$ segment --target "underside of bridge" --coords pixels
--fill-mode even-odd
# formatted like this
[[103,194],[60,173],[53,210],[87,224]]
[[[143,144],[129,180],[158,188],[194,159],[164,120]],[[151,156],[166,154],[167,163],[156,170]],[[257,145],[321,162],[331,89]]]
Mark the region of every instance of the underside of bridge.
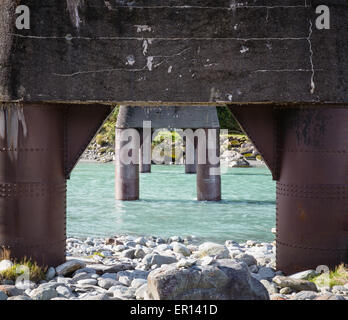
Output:
[[[139,200],[139,173],[147,173],[151,172],[152,136],[152,129],[190,129],[182,132],[185,143],[185,173],[197,173],[197,199],[201,201],[221,201],[221,191],[220,160],[214,163],[210,160],[220,156],[219,131],[219,122],[216,107],[133,107],[121,106],[116,124],[115,163],[115,192],[117,200]],[[133,143],[131,150],[127,149],[122,153],[122,148]],[[214,137],[209,145],[206,141],[213,132]],[[134,152],[134,148],[136,154],[131,155],[132,161],[127,161],[130,152]],[[198,140],[205,139],[203,143]],[[200,138],[199,133],[204,133]],[[203,153],[202,157],[198,156]]]
[[[228,105],[236,118],[259,150],[277,183],[277,268],[288,273],[324,265],[332,267],[348,260],[348,126],[348,79],[347,4],[345,0],[327,1],[279,0],[276,5],[267,5],[267,1],[253,1],[247,4],[243,1],[179,0],[135,1],[73,0],[61,1],[3,0],[0,5],[0,245],[9,247],[14,257],[31,257],[41,264],[56,265],[65,260],[66,180],[78,159],[111,110],[111,105],[160,107],[167,106],[211,106]],[[16,29],[16,7],[19,3],[30,7],[30,29]],[[330,7],[331,29],[317,28],[317,4]],[[197,176],[206,174],[206,167],[197,166]]]

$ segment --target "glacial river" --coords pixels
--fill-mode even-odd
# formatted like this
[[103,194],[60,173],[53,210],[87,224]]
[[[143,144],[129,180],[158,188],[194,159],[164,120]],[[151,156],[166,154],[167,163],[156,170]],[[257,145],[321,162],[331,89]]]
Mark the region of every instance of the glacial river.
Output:
[[226,240],[244,241],[250,239],[260,241],[271,241],[275,238],[270,231],[275,225],[275,184],[268,169],[264,168],[230,168],[222,176],[222,202],[199,202],[195,201],[196,193],[196,175],[184,175],[184,166],[152,166],[152,174],[141,174],[140,189],[141,200],[129,202],[115,201],[114,196],[114,167],[112,163],[104,164],[80,162],[73,171],[68,183],[67,212],[67,230],[68,236],[82,236],[101,237],[121,234],[138,235],[151,235],[165,237],[176,235],[184,237],[190,235],[196,237],[198,241],[213,241],[222,243]]

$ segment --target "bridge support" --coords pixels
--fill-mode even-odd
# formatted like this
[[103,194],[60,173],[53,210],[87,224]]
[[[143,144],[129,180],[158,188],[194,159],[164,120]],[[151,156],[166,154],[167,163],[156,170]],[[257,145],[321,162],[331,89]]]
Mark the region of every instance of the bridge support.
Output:
[[205,143],[201,143],[200,136],[198,139],[197,153],[198,157],[197,172],[197,201],[221,201],[221,183],[220,160],[220,152],[219,133],[219,129],[204,129],[205,135],[207,138]]
[[320,265],[326,265],[332,268],[343,262],[348,263],[348,173],[347,169],[348,157],[348,127],[348,110],[336,108],[312,108],[306,109],[287,109],[279,111],[278,128],[284,128],[279,132],[278,143],[280,154],[280,176],[277,182],[277,268],[289,273],[311,268],[315,268]]
[[348,156],[348,109],[331,106],[318,106],[294,107],[290,108],[271,106],[230,106],[231,110],[244,129],[261,153],[277,182],[277,206],[276,213],[277,235],[276,239],[277,247],[277,269],[289,274],[323,265],[333,268],[341,263],[348,263],[348,174],[347,170]]
[[[139,153],[140,141],[136,141],[139,135],[136,129],[122,129],[116,128],[115,145],[115,194],[116,200],[130,201],[139,199]],[[134,150],[138,151],[133,153]],[[128,144],[129,150],[127,147]]]
[[[197,152],[197,138],[189,136],[185,136],[184,138],[185,148],[185,173],[188,174],[196,174],[197,172],[197,161],[198,157]],[[193,141],[187,141],[192,138],[193,138]],[[192,147],[190,148],[190,150],[188,146]]]
[[0,106],[0,245],[9,248],[12,258],[18,258],[29,257],[41,264],[57,265],[65,260],[65,248],[66,182],[64,168],[64,114],[61,107],[28,106],[24,108],[18,105]]
[[140,173],[151,173],[151,163],[152,143],[152,138],[151,131],[150,129],[148,134],[144,129],[139,129],[140,135],[140,144],[139,165],[139,169]]
[[30,258],[40,265],[57,266],[65,261],[66,232],[66,180],[79,158],[112,109],[108,106],[91,105],[87,106],[29,104],[3,103],[0,107],[0,245],[10,250],[12,259]]

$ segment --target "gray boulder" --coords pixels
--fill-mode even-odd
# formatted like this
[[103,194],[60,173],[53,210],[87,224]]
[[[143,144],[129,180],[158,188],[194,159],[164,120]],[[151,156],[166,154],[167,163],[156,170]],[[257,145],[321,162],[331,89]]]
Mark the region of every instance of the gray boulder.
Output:
[[110,278],[102,278],[98,281],[98,285],[102,288],[107,290],[111,287],[122,284],[118,281]]
[[247,264],[248,266],[257,265],[257,261],[254,257],[254,256],[244,253],[242,253],[235,256],[235,260],[236,259]]
[[277,276],[273,278],[273,282],[277,284],[279,287],[283,288],[288,287],[292,289],[297,292],[304,291],[312,291],[316,292],[318,291],[316,285],[312,282],[305,280],[298,279],[282,276]]
[[301,291],[294,295],[291,299],[294,300],[312,300],[316,298],[317,297],[317,293],[312,291]]
[[0,301],[7,300],[8,298],[8,297],[4,292],[0,291]]
[[176,242],[177,243],[172,243],[173,249],[174,252],[183,254],[185,256],[190,256],[191,252],[184,244]]
[[199,246],[198,253],[197,251],[197,256],[201,257],[201,258],[205,256],[213,256],[217,258],[218,259],[228,259],[229,257],[229,252],[227,248],[223,245],[211,242],[205,242]]
[[246,264],[237,262],[230,260],[224,259],[216,261],[213,265],[177,269],[175,265],[169,265],[153,271],[149,274],[148,281],[148,298],[155,300],[269,300],[269,294],[263,285],[251,276]]
[[17,296],[10,297],[6,300],[22,300],[20,301],[29,300],[33,300],[29,297],[24,295],[19,295]]
[[58,296],[58,294],[56,290],[52,288],[45,286],[39,286],[39,287],[31,291],[30,296],[33,300],[49,300]]
[[308,270],[293,274],[288,277],[295,279],[306,280],[310,279],[310,278],[318,275],[318,273],[314,270]]
[[171,264],[177,262],[177,260],[175,257],[157,254],[155,253],[150,253],[152,254],[148,254],[143,258],[142,262],[148,270],[152,266],[154,265],[161,266],[164,264]]
[[75,260],[70,260],[57,267],[56,268],[56,272],[58,276],[67,276],[73,274],[76,270],[81,269],[86,267],[85,263],[79,260],[77,260],[73,259]]

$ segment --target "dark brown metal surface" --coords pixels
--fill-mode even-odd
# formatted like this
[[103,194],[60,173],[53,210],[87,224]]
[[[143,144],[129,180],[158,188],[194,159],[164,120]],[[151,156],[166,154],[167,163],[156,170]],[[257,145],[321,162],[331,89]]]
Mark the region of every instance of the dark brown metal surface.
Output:
[[348,173],[347,169],[348,157],[348,109],[325,106],[321,108],[308,106],[304,108],[298,107],[287,108],[283,107],[262,106],[258,108],[254,106],[230,106],[231,110],[246,132],[256,145],[272,172],[274,178],[277,182],[277,206],[276,213],[277,235],[277,269],[289,274],[323,265],[334,267],[343,262],[348,263]]
[[272,173],[273,179],[276,180],[279,178],[279,161],[278,154],[276,151],[277,146],[276,133],[277,129],[276,112],[276,107],[273,105],[268,105],[230,105],[229,108],[243,130],[252,141],[262,156],[267,166]]
[[0,245],[7,247],[11,250],[11,257],[17,258],[29,257],[43,265],[57,265],[65,261],[65,246],[66,236],[65,232],[66,192],[66,182],[64,172],[64,117],[62,108],[54,106],[46,107],[31,105],[23,108],[17,104],[0,106]]
[[348,110],[331,108],[315,109],[310,107],[306,109],[284,109],[279,112],[279,147],[278,151],[281,155],[281,165],[280,178],[277,184],[277,268],[288,274],[322,265],[333,267],[343,262],[348,263],[348,140]]
[[66,140],[65,153],[65,169],[67,178],[69,177],[71,172],[88,145],[97,133],[102,125],[113,109],[113,107],[102,105],[90,104],[92,105],[80,105],[74,106],[70,105],[66,106],[64,111],[65,123],[64,127]]
[[0,104],[0,246],[8,247],[13,258],[21,259],[26,256],[43,265],[55,266],[65,261],[66,223],[66,178],[69,174],[86,147],[112,109],[110,107],[92,105],[74,108],[70,105]]
[[136,131],[136,129],[120,129],[116,128],[115,145],[115,194],[116,200],[130,201],[139,199],[139,151],[134,155],[137,161],[127,164],[122,159],[122,154],[121,149],[129,142],[123,140],[123,135],[126,130],[132,130]]
[[[198,153],[197,176],[197,201],[221,201],[221,184],[220,165],[220,161],[216,164],[211,162],[212,158],[208,157],[209,153],[213,154],[219,157],[220,156],[219,129],[205,129],[206,136],[208,137],[212,131],[216,132],[215,136],[216,140],[212,145],[206,144],[206,150],[200,145],[200,141],[198,141]],[[202,157],[202,153],[204,154]]]

